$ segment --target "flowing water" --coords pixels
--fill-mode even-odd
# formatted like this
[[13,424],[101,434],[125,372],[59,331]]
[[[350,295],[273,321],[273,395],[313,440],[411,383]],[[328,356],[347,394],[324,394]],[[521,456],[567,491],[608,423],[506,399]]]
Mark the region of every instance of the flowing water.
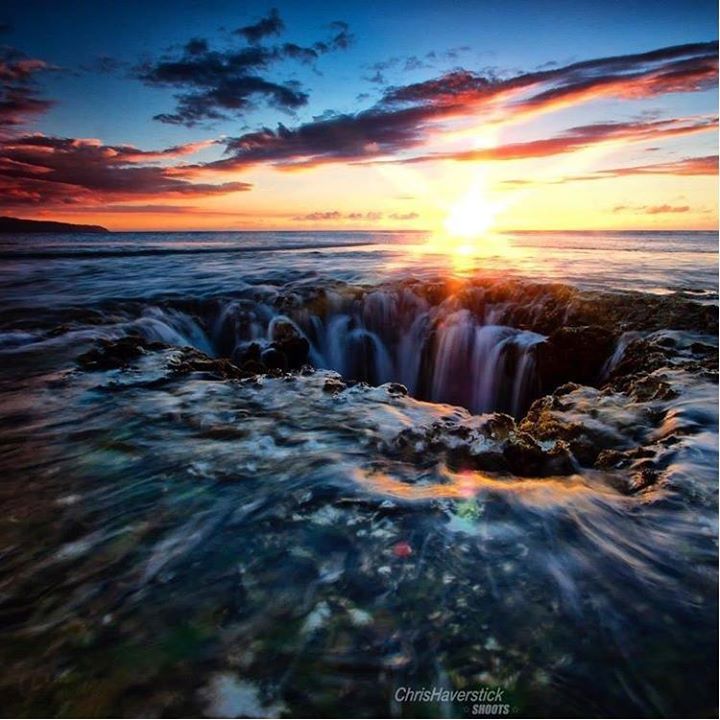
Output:
[[[717,302],[717,247],[714,233],[528,233],[504,237],[500,254],[446,255],[419,233],[116,233],[95,235],[6,236],[0,240],[0,471],[2,475],[0,610],[3,709],[17,715],[244,715],[461,716],[474,714],[472,702],[400,703],[398,688],[503,689],[508,712],[522,716],[715,714],[717,695],[717,385],[711,369],[718,341],[707,320]],[[211,371],[178,372],[192,348],[217,361],[275,363],[278,343],[289,335],[307,342],[306,369],[228,380]],[[146,344],[126,363],[91,368],[77,363],[83,352],[129,336]],[[564,327],[603,324],[611,339],[582,359],[556,339]],[[641,348],[649,359],[644,377],[619,375]],[[548,399],[542,423],[535,404],[567,380],[576,380]]]

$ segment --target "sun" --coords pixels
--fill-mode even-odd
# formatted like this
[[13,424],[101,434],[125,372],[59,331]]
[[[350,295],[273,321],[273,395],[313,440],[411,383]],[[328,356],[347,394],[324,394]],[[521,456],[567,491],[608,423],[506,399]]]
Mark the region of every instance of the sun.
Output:
[[444,221],[445,230],[450,237],[466,240],[480,237],[489,232],[493,226],[497,209],[492,203],[488,201],[484,193],[476,188],[471,188],[453,205]]

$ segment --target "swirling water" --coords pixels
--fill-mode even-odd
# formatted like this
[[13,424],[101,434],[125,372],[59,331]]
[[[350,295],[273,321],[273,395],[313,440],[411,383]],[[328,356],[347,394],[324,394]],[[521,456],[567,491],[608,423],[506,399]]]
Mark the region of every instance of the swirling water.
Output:
[[[620,450],[639,446],[662,467],[661,481],[639,495],[619,494],[607,474],[590,467],[564,477],[527,477],[453,469],[428,451],[418,462],[388,452],[401,432],[448,422],[479,444],[489,443],[477,413],[505,409],[520,418],[539,392],[533,350],[547,335],[525,326],[547,314],[541,299],[519,321],[513,303],[474,303],[451,296],[437,303],[407,285],[445,277],[497,277],[566,283],[590,292],[631,290],[717,303],[717,251],[714,233],[523,234],[507,238],[509,253],[462,258],[442,255],[417,234],[336,233],[121,233],[109,235],[14,236],[0,240],[0,399],[2,494],[0,608],[4,670],[0,690],[4,708],[21,715],[462,715],[473,712],[467,705],[401,704],[394,699],[398,687],[504,688],[515,715],[713,715],[717,694],[717,387],[679,366],[664,373],[674,392],[651,400],[580,386],[566,395],[565,419],[590,426]],[[225,358],[271,337],[275,324],[290,320],[309,341],[314,374],[235,383],[193,374],[166,381],[167,367],[182,345]],[[99,338],[118,338],[130,332],[171,346],[122,369],[79,371],[75,360]],[[717,340],[690,330],[656,332],[683,357]],[[324,391],[332,371],[369,380],[339,393]],[[625,335],[606,364],[617,365],[633,336]],[[416,399],[395,393],[388,381],[404,383]],[[429,367],[421,356],[430,336],[434,345]],[[366,284],[360,296],[346,287]]]

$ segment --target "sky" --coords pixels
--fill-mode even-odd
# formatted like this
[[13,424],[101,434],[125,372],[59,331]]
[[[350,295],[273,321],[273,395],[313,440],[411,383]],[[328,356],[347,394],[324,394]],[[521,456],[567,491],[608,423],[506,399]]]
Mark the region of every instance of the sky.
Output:
[[717,229],[718,157],[717,2],[519,0],[458,2],[246,2],[220,0],[95,2],[6,1],[0,10],[0,215],[105,225],[112,230],[438,230],[460,238],[494,230]]

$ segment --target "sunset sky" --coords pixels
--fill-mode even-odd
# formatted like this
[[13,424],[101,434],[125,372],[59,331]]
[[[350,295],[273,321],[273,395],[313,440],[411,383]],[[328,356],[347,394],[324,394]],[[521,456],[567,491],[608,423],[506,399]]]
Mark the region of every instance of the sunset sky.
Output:
[[110,229],[444,229],[461,234],[496,229],[713,229],[717,227],[717,5],[715,0],[677,2],[555,1],[455,2],[224,2],[25,2],[4,2],[0,14],[0,214],[106,225]]

